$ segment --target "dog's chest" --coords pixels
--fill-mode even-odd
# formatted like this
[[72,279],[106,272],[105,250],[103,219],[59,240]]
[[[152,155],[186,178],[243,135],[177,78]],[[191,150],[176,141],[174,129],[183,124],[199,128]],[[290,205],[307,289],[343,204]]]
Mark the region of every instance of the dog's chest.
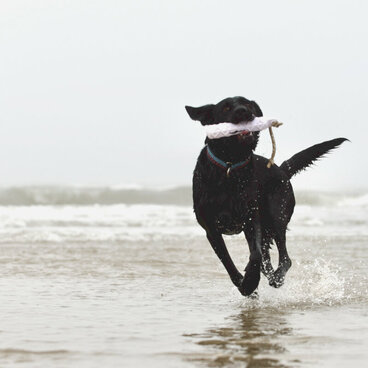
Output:
[[257,186],[255,182],[247,181],[227,183],[221,188],[221,185],[211,196],[215,217],[216,226],[219,231],[225,234],[235,234],[240,232],[251,222],[259,203]]

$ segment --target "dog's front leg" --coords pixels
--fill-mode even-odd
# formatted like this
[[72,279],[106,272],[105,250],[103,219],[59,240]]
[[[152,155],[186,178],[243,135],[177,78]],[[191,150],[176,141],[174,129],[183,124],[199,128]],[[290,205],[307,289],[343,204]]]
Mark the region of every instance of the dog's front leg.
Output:
[[260,279],[260,274],[262,258],[261,247],[261,242],[262,238],[260,222],[259,222],[258,218],[250,224],[244,231],[249,246],[250,254],[249,261],[245,269],[245,274],[239,289],[242,294],[246,296],[251,295],[258,286]]
[[234,285],[239,288],[241,284],[243,277],[234,264],[229,254],[221,233],[213,229],[207,229],[207,237],[213,249],[223,264],[227,271]]

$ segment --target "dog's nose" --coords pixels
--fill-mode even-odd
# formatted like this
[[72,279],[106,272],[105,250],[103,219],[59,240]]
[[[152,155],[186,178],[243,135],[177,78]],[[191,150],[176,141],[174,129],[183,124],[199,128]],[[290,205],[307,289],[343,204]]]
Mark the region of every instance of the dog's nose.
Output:
[[251,120],[253,115],[251,111],[249,111],[246,107],[242,106],[235,109],[233,114],[232,123],[237,123],[245,121],[249,121]]

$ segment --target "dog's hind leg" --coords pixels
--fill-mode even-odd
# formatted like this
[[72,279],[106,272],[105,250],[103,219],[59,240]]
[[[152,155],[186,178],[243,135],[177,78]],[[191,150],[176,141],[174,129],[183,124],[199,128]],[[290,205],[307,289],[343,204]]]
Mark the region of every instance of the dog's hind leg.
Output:
[[279,255],[279,262],[278,267],[269,281],[269,284],[274,287],[277,288],[283,285],[285,278],[285,276],[290,267],[292,263],[289,257],[286,247],[286,240],[285,231],[275,236],[276,246],[277,244]]
[[250,254],[249,261],[245,269],[245,274],[240,288],[239,289],[243,295],[247,296],[253,293],[258,286],[260,279],[260,274],[262,257],[261,248],[261,238],[262,240],[261,227],[259,221],[255,221],[245,228],[244,232],[249,246]]
[[229,254],[222,236],[220,233],[215,230],[211,230],[207,229],[207,237],[213,249],[223,264],[229,275],[234,285],[239,288],[241,284],[243,277],[234,264]]
[[272,243],[272,239],[269,235],[265,234],[263,234],[262,238],[261,249],[262,257],[261,270],[262,272],[267,278],[269,280],[273,277],[274,271],[271,261],[269,250],[270,248],[270,244]]

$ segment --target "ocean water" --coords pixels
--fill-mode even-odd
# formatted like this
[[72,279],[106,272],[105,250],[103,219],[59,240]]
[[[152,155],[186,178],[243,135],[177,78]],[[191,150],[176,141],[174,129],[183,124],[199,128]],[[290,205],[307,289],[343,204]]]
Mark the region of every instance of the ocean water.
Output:
[[[368,366],[368,192],[362,191],[356,193],[296,192],[297,204],[287,237],[288,250],[293,262],[283,287],[276,289],[269,287],[265,279],[261,280],[258,300],[245,299],[232,285],[225,271],[207,241],[203,230],[197,225],[191,206],[191,189],[186,187],[149,190],[142,188],[20,187],[0,189],[0,367],[297,367],[327,367]],[[243,269],[248,259],[248,248],[242,235],[224,237],[230,252],[239,269]],[[273,249],[272,257],[277,262],[277,252]]]

